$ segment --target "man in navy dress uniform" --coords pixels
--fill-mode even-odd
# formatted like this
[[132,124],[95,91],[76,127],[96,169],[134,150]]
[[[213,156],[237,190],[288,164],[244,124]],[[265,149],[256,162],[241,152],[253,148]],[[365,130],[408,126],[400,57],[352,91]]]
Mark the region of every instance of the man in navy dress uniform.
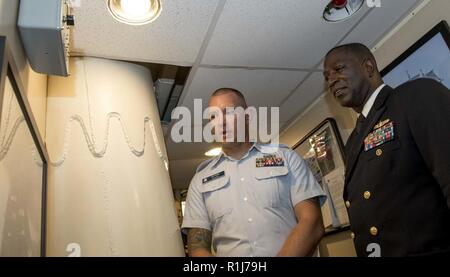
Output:
[[353,43],[333,48],[326,56],[324,63],[324,76],[328,89],[342,106],[354,109],[359,115],[356,126],[346,144],[346,167],[344,196],[351,224],[352,235],[358,256],[395,256],[424,255],[448,253],[450,247],[450,91],[439,82],[429,79],[419,79],[405,83],[394,89],[384,84],[380,74],[374,57],[368,48],[361,44]]

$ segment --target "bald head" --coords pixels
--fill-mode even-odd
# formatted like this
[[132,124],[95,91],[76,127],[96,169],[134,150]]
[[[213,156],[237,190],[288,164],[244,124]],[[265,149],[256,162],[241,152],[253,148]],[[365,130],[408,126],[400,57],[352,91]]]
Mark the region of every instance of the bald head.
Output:
[[232,88],[227,88],[223,87],[225,88],[220,88],[213,92],[211,96],[211,100],[213,97],[229,95],[230,96],[233,98],[235,103],[234,107],[241,107],[245,109],[247,108],[247,106],[246,101],[244,96],[239,90]]

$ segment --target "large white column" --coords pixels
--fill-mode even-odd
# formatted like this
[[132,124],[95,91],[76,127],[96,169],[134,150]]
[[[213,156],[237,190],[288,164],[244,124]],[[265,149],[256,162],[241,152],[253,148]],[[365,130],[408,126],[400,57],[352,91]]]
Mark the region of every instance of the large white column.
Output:
[[168,163],[150,72],[145,67],[123,62],[93,58],[73,58],[71,62],[71,76],[66,78],[50,76],[48,86],[46,141],[51,162],[48,173],[48,183],[47,256],[64,256],[81,254],[81,256],[184,256],[180,232],[174,207],[174,201],[167,167]]

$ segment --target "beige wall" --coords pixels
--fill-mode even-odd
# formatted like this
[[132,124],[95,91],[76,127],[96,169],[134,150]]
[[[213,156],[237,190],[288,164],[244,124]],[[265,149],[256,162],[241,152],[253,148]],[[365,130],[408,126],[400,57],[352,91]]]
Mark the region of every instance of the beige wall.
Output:
[[[447,20],[450,24],[450,1],[446,0],[428,0],[421,6],[407,17],[373,49],[380,69],[385,67],[409,47],[436,24],[442,20]],[[332,98],[329,94],[325,94],[320,98],[306,112],[298,117],[281,135],[280,142],[292,146],[319,123],[327,117],[333,117],[336,121],[345,143],[355,123],[357,116],[353,111],[340,107]],[[351,256],[355,255],[352,242],[349,236],[349,232],[343,232],[324,238],[320,244],[321,256]]]
[[349,231],[345,231],[337,233],[324,237],[319,245],[319,252],[321,257],[356,257],[356,252],[353,243],[351,239],[351,231],[347,230]]
[[43,169],[43,164],[34,146],[32,137],[27,128],[26,123],[15,96],[13,88],[9,78],[5,78],[4,98],[0,126],[0,249],[0,256],[12,256],[23,257],[40,255],[41,215],[41,201]]
[[47,76],[42,74],[35,73],[30,67],[23,49],[17,27],[16,28],[19,2],[18,0],[0,0],[0,36],[6,36],[9,47],[12,51],[13,57],[20,72],[20,81],[25,89],[31,107],[42,138],[45,140],[45,122],[47,86]]

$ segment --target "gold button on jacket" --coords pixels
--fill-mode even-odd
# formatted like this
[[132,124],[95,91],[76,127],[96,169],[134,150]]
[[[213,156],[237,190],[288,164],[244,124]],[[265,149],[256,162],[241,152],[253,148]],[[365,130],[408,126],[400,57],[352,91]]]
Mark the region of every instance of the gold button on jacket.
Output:
[[378,156],[378,157],[382,155],[383,151],[381,149],[377,149],[376,152],[376,156]]
[[378,233],[378,229],[375,227],[371,227],[370,230],[371,235],[376,236]]

